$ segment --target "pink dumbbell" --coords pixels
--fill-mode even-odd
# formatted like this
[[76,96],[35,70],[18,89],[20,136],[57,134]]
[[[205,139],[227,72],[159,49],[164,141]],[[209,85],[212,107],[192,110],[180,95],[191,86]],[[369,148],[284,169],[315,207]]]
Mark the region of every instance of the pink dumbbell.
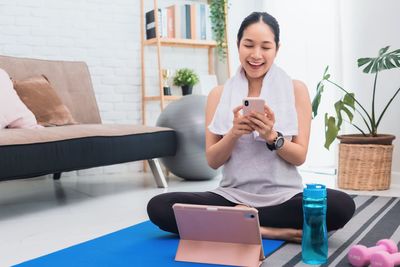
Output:
[[372,247],[368,247],[361,245],[355,245],[349,250],[348,257],[349,262],[354,266],[364,266],[369,264],[371,256],[374,252],[383,251],[390,253],[394,253],[398,251],[398,250],[397,246],[395,242],[389,239],[384,239],[378,241],[376,246]]
[[400,253],[396,253],[390,254],[386,251],[380,251],[372,254],[371,257],[370,262],[371,260],[371,267],[391,267],[395,266],[400,265]]

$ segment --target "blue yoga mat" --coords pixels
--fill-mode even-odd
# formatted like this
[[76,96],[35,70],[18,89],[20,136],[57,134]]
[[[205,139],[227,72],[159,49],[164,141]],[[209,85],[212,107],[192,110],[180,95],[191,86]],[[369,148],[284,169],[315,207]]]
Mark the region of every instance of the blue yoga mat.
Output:
[[[66,266],[83,266],[87,267],[92,266],[161,266],[165,267],[172,266],[216,266],[216,265],[192,263],[180,262],[176,262],[174,259],[179,240],[176,235],[170,234],[161,230],[149,221],[141,223],[95,239],[34,259],[15,266],[24,267],[38,266],[42,267],[49,266],[55,266],[59,267]],[[263,244],[265,255],[269,255],[283,244],[285,241],[271,240],[263,240]]]

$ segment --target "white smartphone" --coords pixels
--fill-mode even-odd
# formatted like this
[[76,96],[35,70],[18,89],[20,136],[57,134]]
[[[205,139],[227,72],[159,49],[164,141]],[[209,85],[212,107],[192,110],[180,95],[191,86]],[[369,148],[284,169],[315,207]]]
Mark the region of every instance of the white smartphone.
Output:
[[253,111],[263,114],[266,112],[264,112],[265,100],[257,97],[247,97],[243,99],[243,115],[249,115],[251,111]]

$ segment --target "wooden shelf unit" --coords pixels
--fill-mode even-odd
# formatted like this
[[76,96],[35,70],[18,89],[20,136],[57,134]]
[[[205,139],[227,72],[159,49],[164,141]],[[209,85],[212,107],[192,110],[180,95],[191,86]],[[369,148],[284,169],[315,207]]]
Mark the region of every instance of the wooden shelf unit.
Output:
[[[182,96],[167,96],[163,94],[162,74],[161,51],[161,47],[176,47],[191,48],[208,49],[208,74],[215,74],[214,65],[214,49],[216,46],[216,42],[212,40],[179,39],[171,38],[161,38],[159,33],[160,31],[159,27],[158,16],[154,16],[155,22],[156,37],[151,39],[146,39],[145,34],[145,11],[144,0],[141,0],[141,64],[142,96],[142,123],[146,125],[146,103],[149,101],[160,101],[160,108],[163,110],[167,101],[171,101],[178,100]],[[147,96],[145,64],[146,64],[145,46],[156,46],[159,89],[159,95],[151,96]],[[159,10],[158,0],[153,0],[153,10]],[[179,4],[179,1],[175,2]],[[198,2],[204,2],[203,0]]]

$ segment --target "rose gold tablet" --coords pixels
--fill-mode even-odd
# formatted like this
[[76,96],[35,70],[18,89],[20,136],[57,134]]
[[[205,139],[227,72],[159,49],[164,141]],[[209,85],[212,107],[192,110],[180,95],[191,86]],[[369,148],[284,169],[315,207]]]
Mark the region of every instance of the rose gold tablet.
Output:
[[180,236],[180,240],[176,255],[175,260],[180,261],[206,263],[231,265],[236,266],[259,266],[264,258],[257,210],[253,208],[241,207],[230,207],[183,204],[178,203],[173,205],[173,208]]

